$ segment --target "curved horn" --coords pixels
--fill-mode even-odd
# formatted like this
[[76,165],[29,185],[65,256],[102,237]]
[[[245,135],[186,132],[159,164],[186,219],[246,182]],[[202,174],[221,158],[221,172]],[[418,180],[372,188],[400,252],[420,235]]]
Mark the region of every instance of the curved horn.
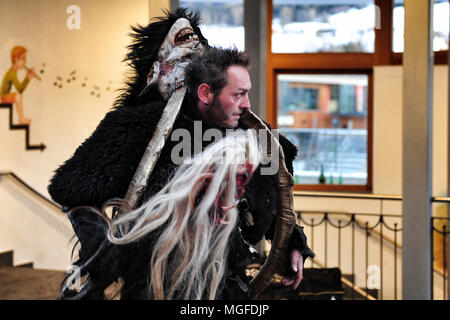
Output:
[[296,216],[293,207],[293,197],[292,193],[294,183],[292,175],[289,173],[285,164],[284,152],[279,142],[272,134],[269,129],[262,120],[249,110],[245,110],[241,115],[241,121],[250,128],[255,130],[262,129],[267,131],[270,137],[271,145],[267,149],[270,154],[271,149],[279,152],[279,162],[278,181],[277,188],[280,195],[281,202],[276,215],[276,226],[271,248],[267,259],[259,272],[249,284],[250,296],[252,299],[256,299],[268,285],[276,272],[282,269],[286,261],[287,251],[289,240],[296,222]]

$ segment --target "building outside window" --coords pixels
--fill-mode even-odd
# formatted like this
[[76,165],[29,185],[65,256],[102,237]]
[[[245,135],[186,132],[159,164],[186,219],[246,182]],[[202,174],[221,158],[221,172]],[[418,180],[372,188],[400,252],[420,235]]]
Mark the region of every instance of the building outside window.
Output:
[[[434,31],[433,42],[433,50],[436,52],[449,50],[449,4],[448,0],[434,0],[433,11],[433,27]],[[404,40],[403,36],[404,30],[404,0],[394,0],[393,19],[393,51],[399,53],[404,51]]]
[[279,74],[277,78],[278,94],[278,115],[277,119],[279,131],[298,147],[299,152],[294,162],[294,180],[296,184],[317,184],[321,183],[332,184],[366,185],[367,181],[367,98],[368,76],[359,74]]
[[336,52],[374,52],[374,42],[375,34],[374,29],[376,8],[372,0],[346,0],[342,1],[332,0],[273,0],[272,36],[272,52],[277,53]]
[[218,46],[226,48],[235,47],[241,50],[245,50],[245,36],[243,20],[244,0],[180,0],[180,6],[189,8],[190,10],[199,12],[201,19],[200,28],[203,34],[211,46]]
[[294,163],[294,181],[297,189],[367,191],[371,190],[371,143],[370,119],[372,102],[370,101],[372,64],[371,56],[376,51],[375,30],[380,27],[379,8],[373,0],[273,0],[269,3],[269,17],[271,21],[270,47],[268,53],[270,66],[268,78],[273,77],[273,97],[272,120],[281,133],[297,146],[299,151]]

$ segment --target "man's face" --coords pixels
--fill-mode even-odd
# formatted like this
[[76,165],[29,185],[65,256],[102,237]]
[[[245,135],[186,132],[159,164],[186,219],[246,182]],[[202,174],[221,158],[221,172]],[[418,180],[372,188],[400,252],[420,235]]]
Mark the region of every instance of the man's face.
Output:
[[252,108],[251,107],[248,94],[251,88],[251,83],[249,73],[244,67],[238,66],[230,66],[227,71],[227,77],[228,81],[226,85],[218,96],[214,95],[212,103],[205,111],[205,116],[207,121],[219,127],[226,128],[236,128],[241,114],[244,110]]

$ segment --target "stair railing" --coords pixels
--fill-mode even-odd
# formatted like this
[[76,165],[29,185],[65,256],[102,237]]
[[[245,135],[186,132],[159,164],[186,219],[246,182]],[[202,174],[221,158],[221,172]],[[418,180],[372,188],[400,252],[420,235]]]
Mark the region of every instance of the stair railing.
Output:
[[[384,299],[384,279],[387,275],[393,278],[394,287],[389,293],[391,299],[398,299],[399,288],[398,284],[401,280],[399,269],[399,260],[401,263],[401,236],[402,230],[401,226],[402,216],[398,214],[384,214],[384,201],[401,201],[403,197],[395,195],[383,195],[317,192],[295,192],[294,197],[319,197],[328,198],[378,200],[380,203],[379,212],[370,214],[366,213],[356,213],[321,211],[297,211],[299,224],[305,226],[309,244],[312,250],[320,253],[312,263],[325,267],[330,267],[328,260],[330,253],[329,243],[333,243],[333,238],[330,242],[330,226],[337,234],[334,239],[337,246],[337,259],[336,264],[337,268],[342,268],[342,231],[350,229],[350,235],[346,234],[352,243],[347,247],[351,252],[351,262],[350,273],[355,276],[355,258],[357,254],[356,249],[357,244],[364,249],[361,255],[363,259],[358,260],[359,265],[364,264],[365,270],[364,280],[367,285],[371,277],[368,271],[375,265],[369,263],[369,256],[372,261],[377,254],[369,254],[369,247],[377,243],[378,251],[379,274],[377,290],[361,289],[355,285],[355,278],[351,283],[353,300],[355,291],[360,294],[359,290],[364,290],[366,299],[371,299],[373,295],[380,299]],[[447,300],[449,295],[448,274],[447,268],[448,262],[448,222],[449,218],[433,217],[432,224],[434,240],[431,244],[434,252],[434,243],[439,235],[441,236],[443,262],[444,267],[440,269],[435,266],[432,273],[442,277],[443,285],[443,298]],[[317,237],[314,232],[320,225],[322,230],[321,248],[317,249],[315,241]],[[433,203],[450,203],[450,198],[438,197],[432,197]],[[447,224],[439,228],[435,227],[435,221],[442,221],[447,220]],[[389,261],[385,261],[385,252],[389,248],[392,257]],[[389,270],[393,273],[389,275],[385,273],[388,264],[392,264]],[[355,234],[359,230],[360,241],[356,242]],[[319,262],[320,257],[324,260]]]
[[61,210],[61,206],[54,202],[32,187],[22,179],[19,177],[13,172],[0,172],[0,179],[4,177],[10,177],[19,183],[41,199],[53,206]]
[[[448,228],[450,220],[449,216],[450,214],[450,197],[432,197],[432,202],[435,204],[447,204],[447,217],[432,217],[432,221],[431,225],[433,234],[434,234],[432,246],[433,260],[433,269],[436,271],[431,274],[433,284],[435,272],[442,277],[442,286],[443,290],[442,294],[443,300],[449,300],[450,292],[450,280],[448,276],[448,266],[450,250],[449,245],[449,234],[450,232]],[[441,246],[441,250],[439,252],[439,245]],[[433,298],[433,292],[432,290],[432,300]]]

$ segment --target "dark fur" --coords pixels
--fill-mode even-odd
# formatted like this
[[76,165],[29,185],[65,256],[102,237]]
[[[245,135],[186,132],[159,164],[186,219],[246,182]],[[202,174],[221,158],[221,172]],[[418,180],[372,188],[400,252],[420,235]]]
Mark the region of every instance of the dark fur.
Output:
[[[49,186],[49,191],[54,200],[65,206],[94,205],[98,207],[110,199],[124,196],[136,168],[156,125],[156,121],[165,105],[163,101],[155,102],[134,108],[120,108],[109,113],[93,133],[76,151],[73,157],[58,169]],[[103,288],[120,276],[126,281],[121,296],[126,299],[145,299],[146,277],[148,273],[148,262],[151,252],[151,239],[124,247],[112,246],[96,261],[89,266],[88,271],[91,277]],[[279,197],[276,187],[277,175],[261,176],[258,169],[248,185],[244,196],[248,203],[248,207],[240,209],[242,237],[253,245],[264,236],[272,240],[276,213],[279,203]],[[80,259],[76,264],[82,263],[92,256],[105,238],[105,226],[101,219],[92,213],[81,211],[70,214],[70,218],[81,244]],[[169,139],[163,149],[149,181],[142,200],[147,199],[161,189],[167,183],[177,166],[171,162],[171,150],[177,142]],[[234,234],[229,265],[234,274],[243,274],[243,269],[248,258],[247,248],[238,234]],[[182,107],[182,113],[175,122],[174,129],[181,128],[187,129],[193,137],[195,117],[188,113],[190,109],[186,100]],[[304,257],[313,256],[306,244],[306,239],[300,227],[296,227],[290,246],[301,250]],[[289,170],[292,172],[292,162],[298,150],[285,138],[280,136]],[[252,216],[254,225],[246,225],[244,216],[249,212]],[[203,132],[210,128],[202,125]],[[204,148],[210,142],[202,142]]]
[[129,108],[120,108],[108,113],[98,126],[92,135],[78,147],[73,156],[57,169],[48,188],[49,193],[55,201],[63,206],[70,207],[85,205],[93,205],[99,208],[108,200],[117,197],[124,197],[132,176],[138,165],[147,144],[159,119],[162,110],[160,101],[151,104]]

